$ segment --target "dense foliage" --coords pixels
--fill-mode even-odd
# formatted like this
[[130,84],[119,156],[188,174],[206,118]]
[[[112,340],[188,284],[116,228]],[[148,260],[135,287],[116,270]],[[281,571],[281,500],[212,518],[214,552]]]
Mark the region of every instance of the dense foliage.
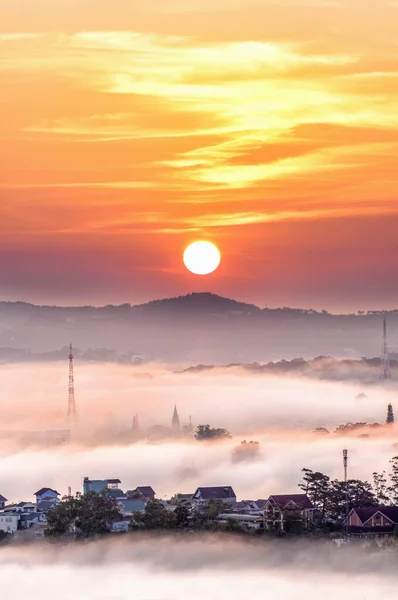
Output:
[[207,424],[205,425],[199,425],[196,429],[195,433],[195,437],[198,441],[211,440],[223,439],[227,439],[232,438],[230,434],[226,429],[216,428],[212,428]]
[[122,518],[115,501],[104,494],[98,494],[94,492],[90,492],[85,495],[77,494],[75,497],[71,496],[63,498],[63,501],[53,510],[48,512],[46,534],[49,537],[58,537],[70,534],[74,534],[78,537],[89,537],[106,533],[109,531],[106,521],[112,521]]
[[384,471],[380,474],[373,472],[373,485],[368,482],[349,478],[346,485],[344,481],[332,480],[326,475],[320,472],[315,472],[309,469],[302,469],[303,479],[298,485],[310,498],[319,514],[323,517],[328,517],[341,520],[345,517],[346,497],[347,492],[348,509],[369,507],[381,505],[394,506],[398,505],[398,457],[394,457],[390,462],[391,471],[388,477]]

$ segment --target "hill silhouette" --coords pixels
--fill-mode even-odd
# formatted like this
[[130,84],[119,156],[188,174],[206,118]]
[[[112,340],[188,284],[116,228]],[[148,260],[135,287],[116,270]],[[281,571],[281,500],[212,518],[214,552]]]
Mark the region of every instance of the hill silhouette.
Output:
[[121,305],[69,307],[39,306],[22,302],[0,302],[0,360],[32,360],[39,355],[50,360],[63,356],[63,349],[70,342],[93,360],[122,356],[122,362],[153,361],[179,362],[188,366],[194,364],[220,364],[280,361],[300,356],[307,360],[320,355],[357,358],[379,355],[383,316],[388,315],[388,334],[393,350],[398,336],[398,311],[372,312],[366,314],[334,315],[324,311],[288,308],[262,309],[254,305],[208,293],[194,293],[179,297],[162,299],[138,305],[125,304]]

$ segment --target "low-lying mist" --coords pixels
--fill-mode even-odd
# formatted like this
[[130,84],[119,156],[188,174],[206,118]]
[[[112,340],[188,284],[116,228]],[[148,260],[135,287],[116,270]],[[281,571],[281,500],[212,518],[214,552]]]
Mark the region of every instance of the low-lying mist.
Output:
[[2,593],[6,599],[20,600],[41,598],[44,590],[50,585],[54,596],[59,600],[91,598],[97,600],[126,600],[131,598],[165,600],[177,600],[209,598],[213,600],[240,600],[253,597],[266,598],[270,600],[315,600],[320,597],[329,600],[339,597],[354,600],[372,600],[395,597],[397,582],[395,554],[373,553],[357,547],[340,549],[331,545],[253,540],[245,541],[238,537],[221,536],[158,536],[154,539],[150,536],[125,535],[119,538],[108,538],[101,541],[82,544],[35,546],[35,553],[30,546],[6,546],[0,550]]
[[[311,432],[318,426],[333,430],[340,424],[350,422],[384,422],[388,403],[394,403],[395,392],[375,385],[366,389],[367,398],[357,399],[355,395],[364,390],[353,384],[323,382],[252,374],[240,369],[217,369],[204,373],[174,374],[175,366],[155,365],[140,367],[94,364],[75,367],[76,399],[79,427],[68,446],[46,448],[33,441],[25,432],[66,428],[68,389],[67,371],[63,363],[47,365],[3,365],[0,370],[2,385],[2,423],[0,427],[0,451],[1,493],[11,500],[29,500],[37,489],[44,486],[55,487],[63,496],[70,485],[73,492],[82,490],[82,477],[99,478],[120,477],[124,491],[140,485],[152,485],[160,499],[176,493],[193,493],[198,485],[232,485],[239,498],[262,498],[272,493],[297,492],[303,466],[322,471],[335,478],[342,475],[341,456],[343,447],[349,449],[349,477],[371,480],[372,471],[388,469],[388,462],[398,451],[393,447],[398,438],[393,430],[382,428],[370,433],[369,437],[326,435],[316,435]],[[187,424],[191,414],[193,425],[204,424],[228,429],[233,437],[224,442],[210,444],[196,441],[192,436],[170,437],[169,429],[175,404],[179,410],[181,425]],[[260,441],[260,453],[250,462],[233,462],[232,451],[243,439]],[[133,414],[138,414],[142,438],[134,441],[131,430]],[[148,435],[147,430],[160,425]]]

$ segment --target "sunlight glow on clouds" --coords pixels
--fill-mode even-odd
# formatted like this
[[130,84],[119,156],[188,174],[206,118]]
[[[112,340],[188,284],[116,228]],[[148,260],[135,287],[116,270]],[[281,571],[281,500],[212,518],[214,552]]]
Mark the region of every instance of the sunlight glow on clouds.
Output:
[[[320,227],[328,230],[328,219],[339,215],[344,219],[373,215],[398,217],[396,156],[398,148],[398,64],[393,23],[398,11],[389,2],[325,1],[304,0],[212,2],[166,3],[155,0],[134,7],[122,0],[119,12],[107,0],[98,8],[91,0],[82,8],[79,3],[60,0],[56,10],[43,0],[32,0],[35,11],[17,15],[12,0],[6,0],[1,36],[0,80],[4,93],[0,121],[0,190],[6,201],[0,203],[1,231],[5,239],[11,233],[23,237],[30,231],[24,195],[34,207],[39,222],[48,235],[94,233],[100,220],[104,234],[113,232],[113,222],[129,224],[135,211],[163,214],[153,231],[174,232],[178,248],[189,241],[187,234],[211,226],[208,214],[221,215],[217,222],[221,235],[232,243],[234,225],[245,227],[247,238],[263,239],[258,224],[285,222],[287,214],[320,220]],[[79,198],[83,219],[76,213],[66,228],[62,221],[67,205]],[[47,219],[49,198],[42,195],[45,189],[51,196],[52,219]],[[97,203],[110,208],[105,216],[96,214]],[[168,245],[158,238],[162,252],[169,252]],[[26,247],[38,242],[25,236]],[[220,18],[227,9],[229,18]]]

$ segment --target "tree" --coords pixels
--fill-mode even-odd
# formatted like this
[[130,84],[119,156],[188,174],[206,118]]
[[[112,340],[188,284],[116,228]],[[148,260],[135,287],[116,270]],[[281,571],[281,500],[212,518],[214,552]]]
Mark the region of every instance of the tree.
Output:
[[142,498],[142,494],[136,490],[131,490],[127,492],[127,496],[129,500],[137,499],[141,499]]
[[206,529],[211,528],[211,524],[215,521],[216,517],[220,514],[228,512],[232,507],[230,505],[225,503],[218,499],[210,499],[208,503],[204,505],[196,507],[192,510],[191,515],[191,524],[194,529]]
[[235,448],[232,453],[232,461],[236,463],[236,462],[249,461],[255,459],[259,454],[260,450],[260,446],[259,442],[252,441],[248,442],[245,440],[240,443],[240,445]]
[[318,427],[312,432],[316,434],[326,435],[330,434],[330,431],[327,429],[323,427]]
[[76,536],[85,538],[109,532],[107,521],[117,520],[122,517],[114,500],[108,497],[103,493],[89,492],[88,494],[65,497],[58,506],[47,514],[47,526],[45,534],[49,537],[57,537],[76,532]]
[[383,426],[378,423],[373,423],[359,422],[357,423],[349,423],[343,424],[337,427],[334,433],[337,435],[352,435],[357,432],[358,434],[365,429],[377,429]]
[[236,519],[230,518],[228,518],[225,523],[222,530],[233,533],[243,532],[243,528],[241,523],[239,523]]
[[376,472],[373,473],[373,487],[374,491],[378,504],[382,505],[386,505],[389,503],[389,499],[387,485],[387,481],[385,471],[380,474]]
[[226,439],[231,438],[230,433],[225,429],[216,428],[212,428],[208,425],[199,425],[196,429],[195,433],[195,437],[198,441],[209,440]]
[[390,485],[387,490],[390,498],[391,503],[394,505],[398,505],[398,456],[394,456],[390,462],[391,467],[391,471],[389,475],[390,481]]
[[305,468],[301,470],[304,474],[302,482],[299,483],[299,487],[307,494],[314,506],[322,515],[323,518],[327,512],[330,489],[330,478],[326,475],[320,472],[314,472],[311,470]]
[[217,499],[210,499],[207,505],[204,510],[205,513],[209,519],[214,519],[220,514],[228,512],[231,508],[231,504],[225,503],[221,500]]
[[349,512],[352,508],[360,508],[373,507],[379,505],[373,491],[372,487],[369,482],[358,480],[348,480],[346,485],[345,481],[333,480],[331,483],[329,497],[329,509],[332,516],[338,519],[344,519],[346,510],[346,497]]
[[388,404],[388,409],[387,413],[386,424],[394,424],[395,420],[394,415],[392,404]]
[[181,501],[177,506],[174,512],[175,520],[175,526],[178,528],[185,529],[189,527],[189,517],[191,512],[190,505],[185,501]]
[[[317,510],[321,513],[323,517],[330,516],[339,519],[343,519],[345,515],[346,501],[346,494],[347,492],[348,509],[355,508],[378,506],[378,501],[370,483],[366,481],[356,480],[352,479],[347,481],[347,487],[344,481],[335,480],[331,481],[329,477],[319,472],[314,472],[308,469],[302,469],[304,476],[302,482],[298,485],[308,496]],[[397,459],[397,472],[398,470],[398,457]],[[398,481],[398,471],[397,473],[397,483]]]
[[166,509],[160,501],[154,500],[147,503],[144,512],[135,512],[131,525],[131,529],[138,525],[147,529],[158,530],[170,529],[175,526],[176,518],[174,512]]
[[299,515],[291,514],[286,517],[284,521],[284,532],[299,535],[303,533],[305,529],[305,525],[302,518]]

